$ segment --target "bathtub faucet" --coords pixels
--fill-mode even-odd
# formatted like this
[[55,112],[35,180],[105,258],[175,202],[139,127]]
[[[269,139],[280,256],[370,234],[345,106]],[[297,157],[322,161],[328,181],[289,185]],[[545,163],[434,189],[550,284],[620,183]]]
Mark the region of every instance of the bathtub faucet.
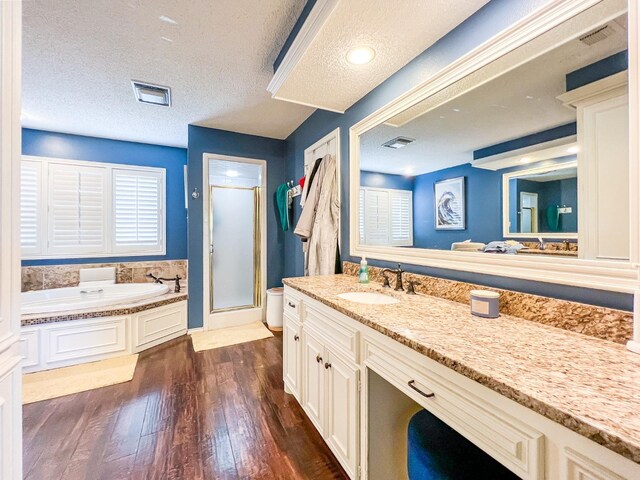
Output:
[[177,274],[174,278],[163,278],[154,276],[151,272],[145,276],[149,278],[153,279],[155,283],[163,284],[163,281],[174,281],[175,283],[174,293],[180,293],[181,289],[181,287],[180,283],[181,277],[180,278]]

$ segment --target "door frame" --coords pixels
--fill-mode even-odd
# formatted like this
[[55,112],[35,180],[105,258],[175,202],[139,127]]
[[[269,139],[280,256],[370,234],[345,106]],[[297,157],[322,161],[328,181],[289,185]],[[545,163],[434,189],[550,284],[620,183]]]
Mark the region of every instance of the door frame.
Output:
[[23,358],[20,331],[21,252],[20,247],[20,212],[21,118],[22,1],[0,2],[0,106],[0,285],[0,366],[0,478],[22,478],[22,377],[21,366]]
[[[203,153],[203,178],[202,182],[203,214],[203,322],[203,330],[211,330],[258,321],[264,321],[266,308],[267,250],[266,206],[267,190],[267,160],[244,157],[222,155],[211,153]],[[210,201],[209,160],[218,160],[230,162],[260,165],[262,174],[260,202],[259,208],[260,212],[260,303],[260,307],[233,310],[211,313],[211,296],[208,290],[210,285],[210,254],[209,250],[210,240],[210,220],[209,215]]]

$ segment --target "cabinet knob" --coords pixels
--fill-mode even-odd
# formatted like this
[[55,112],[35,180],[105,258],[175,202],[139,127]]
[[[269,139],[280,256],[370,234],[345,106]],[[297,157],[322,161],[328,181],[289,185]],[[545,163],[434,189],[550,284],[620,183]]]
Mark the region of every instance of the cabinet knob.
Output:
[[316,359],[317,363],[322,363],[323,359],[318,355],[317,354]]
[[325,369],[327,369],[331,368],[331,364],[329,363],[325,363],[324,365]]
[[297,335],[294,335],[294,341],[298,341],[299,339],[299,335],[295,334]]

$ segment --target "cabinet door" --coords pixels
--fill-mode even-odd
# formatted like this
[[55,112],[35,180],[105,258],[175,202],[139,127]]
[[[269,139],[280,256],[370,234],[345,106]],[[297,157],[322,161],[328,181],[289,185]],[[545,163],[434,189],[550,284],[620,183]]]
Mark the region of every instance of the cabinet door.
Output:
[[358,388],[359,372],[355,364],[350,364],[342,360],[330,351],[328,351],[326,363],[327,397],[327,430],[325,438],[328,444],[351,478],[354,478],[357,466],[358,454]]
[[298,401],[300,402],[301,355],[301,328],[300,324],[285,315],[283,329],[283,378],[285,385]]
[[303,345],[303,408],[320,433],[323,434],[325,427],[324,423],[325,419],[324,407],[325,409],[324,366],[325,361],[323,343],[316,338],[312,333],[305,329]]

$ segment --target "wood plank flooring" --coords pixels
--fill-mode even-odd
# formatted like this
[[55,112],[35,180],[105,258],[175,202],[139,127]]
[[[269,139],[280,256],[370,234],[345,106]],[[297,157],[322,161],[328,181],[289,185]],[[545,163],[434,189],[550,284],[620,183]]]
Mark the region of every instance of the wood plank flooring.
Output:
[[175,479],[186,480],[209,479],[348,479],[346,475],[293,397],[284,393],[282,379],[282,337],[278,335],[272,338],[198,353],[193,352],[190,338],[186,336],[142,353],[132,381],[121,384],[24,406],[24,476],[28,480],[123,479]]

